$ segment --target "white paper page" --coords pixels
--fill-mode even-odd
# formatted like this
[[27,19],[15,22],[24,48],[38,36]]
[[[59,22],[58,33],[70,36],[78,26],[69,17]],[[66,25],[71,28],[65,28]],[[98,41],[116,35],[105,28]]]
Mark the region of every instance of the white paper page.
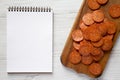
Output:
[[42,72],[52,72],[52,12],[8,12],[7,17],[7,72]]

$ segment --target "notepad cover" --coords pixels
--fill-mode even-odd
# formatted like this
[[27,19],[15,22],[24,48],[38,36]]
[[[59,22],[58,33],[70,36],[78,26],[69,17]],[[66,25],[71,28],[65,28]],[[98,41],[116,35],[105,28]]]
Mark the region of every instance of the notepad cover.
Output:
[[21,72],[21,73],[26,72],[52,72],[52,43],[53,45],[52,41],[53,39],[52,35],[53,29],[52,31],[53,15],[52,17],[53,13],[51,12],[14,12],[8,11],[7,14],[7,71],[8,73]]

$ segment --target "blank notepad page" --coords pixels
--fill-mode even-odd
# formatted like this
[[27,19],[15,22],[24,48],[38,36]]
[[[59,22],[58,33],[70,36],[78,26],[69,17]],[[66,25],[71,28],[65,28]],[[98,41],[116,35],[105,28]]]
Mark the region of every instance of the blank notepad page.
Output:
[[13,73],[16,72],[52,72],[52,25],[53,21],[52,16],[53,18],[52,13],[53,15],[52,11],[40,11],[40,9],[37,11],[17,11],[17,10],[15,11],[11,9],[10,9],[7,14],[7,72]]

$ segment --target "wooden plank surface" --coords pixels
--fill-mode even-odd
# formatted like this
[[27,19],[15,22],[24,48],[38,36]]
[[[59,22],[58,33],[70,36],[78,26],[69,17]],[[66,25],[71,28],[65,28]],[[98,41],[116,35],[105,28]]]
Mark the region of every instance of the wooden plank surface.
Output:
[[[70,69],[65,68],[61,63],[60,60],[60,56],[62,52],[64,46],[70,31],[74,22],[76,16],[81,4],[82,0],[43,0],[45,1],[39,0],[0,0],[0,80],[62,80],[94,80],[82,74],[78,74],[74,71]],[[6,8],[11,5],[15,5],[24,6],[24,5],[31,6],[35,6],[48,5],[52,7],[54,11],[54,66],[53,64],[54,69],[52,74],[13,74],[7,75],[6,70]],[[117,41],[117,43],[113,49],[111,57],[104,72],[104,73],[99,80],[119,80],[120,78],[120,53],[120,37]],[[43,4],[44,3],[46,4]]]

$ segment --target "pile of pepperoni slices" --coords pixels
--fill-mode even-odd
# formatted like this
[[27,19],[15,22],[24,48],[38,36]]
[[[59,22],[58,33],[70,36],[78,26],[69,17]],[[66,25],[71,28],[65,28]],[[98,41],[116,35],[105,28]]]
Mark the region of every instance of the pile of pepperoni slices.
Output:
[[[88,66],[88,71],[92,74],[96,76],[99,76],[102,72],[103,70],[101,64],[99,64],[99,62],[104,56],[105,52],[110,51],[112,49],[113,45],[113,39],[116,32],[116,23],[112,21],[105,17],[104,11],[99,7],[108,2],[108,0],[88,0],[87,2],[89,7],[92,11],[93,12],[89,12],[83,15],[82,20],[80,20],[79,27],[72,32],[73,46],[74,49],[70,52],[69,56],[69,60],[72,64],[76,65],[79,64],[83,64]],[[110,15],[114,18],[118,17],[118,14],[114,14],[116,10],[118,10],[119,12],[118,6],[119,5],[115,6],[112,5],[110,8],[110,10],[108,11]],[[112,13],[111,9],[112,7],[113,11]],[[117,7],[117,9],[116,8],[114,7]]]

